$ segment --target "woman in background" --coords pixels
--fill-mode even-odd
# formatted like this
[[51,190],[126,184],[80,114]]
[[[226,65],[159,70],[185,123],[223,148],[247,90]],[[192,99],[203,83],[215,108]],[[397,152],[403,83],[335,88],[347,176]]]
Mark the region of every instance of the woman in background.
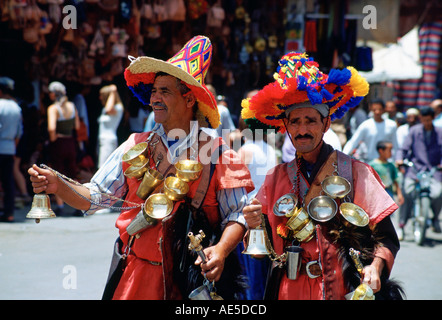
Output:
[[[49,160],[53,168],[63,174],[69,177],[75,178],[77,173],[76,159],[77,151],[76,139],[74,131],[79,129],[79,117],[74,104],[68,100],[66,93],[66,87],[61,83],[56,81],[49,84],[49,97],[54,103],[48,107],[47,113],[49,141]],[[57,207],[54,212],[61,215],[65,204],[61,198],[55,196]]]
[[100,101],[104,107],[100,116],[98,119],[99,127],[98,137],[99,141],[98,162],[98,168],[100,168],[105,162],[110,154],[116,149],[118,145],[117,130],[123,115],[124,109],[123,105],[115,85],[109,85],[100,89]]

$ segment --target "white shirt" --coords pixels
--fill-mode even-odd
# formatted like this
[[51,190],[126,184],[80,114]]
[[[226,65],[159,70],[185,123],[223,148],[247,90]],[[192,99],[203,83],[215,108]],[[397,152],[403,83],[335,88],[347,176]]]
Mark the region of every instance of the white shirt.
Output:
[[243,146],[241,147],[239,152],[246,152],[251,154],[252,158],[246,163],[251,174],[251,177],[255,187],[255,189],[249,193],[249,198],[254,198],[264,181],[268,171],[276,166],[276,153],[273,147],[268,144],[263,140],[255,141],[247,140]]
[[392,142],[393,146],[392,154],[394,155],[397,148],[397,143],[396,132],[397,126],[395,121],[389,119],[385,119],[381,122],[376,122],[373,118],[369,118],[361,124],[353,135],[350,140],[348,140],[343,149],[343,152],[350,155],[359,145],[360,143],[364,143],[367,148],[367,159],[364,160],[368,162],[378,157],[378,153],[376,147],[377,142],[382,141],[387,141]]
[[106,114],[103,107],[102,113],[98,119],[99,125],[99,130],[98,135],[100,139],[117,139],[117,131],[118,127],[123,115],[124,110],[122,104],[118,103],[114,106],[116,113],[114,114]]

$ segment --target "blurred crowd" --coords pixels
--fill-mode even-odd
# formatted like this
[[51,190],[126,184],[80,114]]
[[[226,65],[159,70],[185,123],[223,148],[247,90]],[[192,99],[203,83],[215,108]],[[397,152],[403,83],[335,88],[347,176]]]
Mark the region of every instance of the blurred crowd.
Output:
[[[15,87],[13,79],[2,77],[0,81],[0,134],[1,216],[1,221],[14,221],[14,209],[29,205],[32,200],[32,191],[26,170],[33,164],[47,164],[61,173],[80,182],[87,182],[95,172],[118,145],[118,133],[122,126],[129,126],[123,133],[150,131],[155,123],[152,111],[139,108],[138,117],[133,117],[128,121],[127,109],[119,95],[119,88],[115,84],[105,85],[99,91],[96,98],[101,104],[98,118],[90,119],[90,108],[98,109],[86,103],[84,88],[75,90],[60,82],[51,82],[47,89],[47,97],[42,100],[43,106],[37,106],[15,94],[20,89]],[[441,165],[442,99],[436,99],[426,108],[410,108],[404,112],[398,111],[394,102],[371,99],[367,111],[361,106],[352,109],[346,117],[335,122],[325,134],[324,140],[334,148],[369,164],[377,171],[387,190],[402,208],[410,205],[410,197],[404,189],[405,179],[400,165],[406,159],[423,163],[429,167]],[[230,113],[231,108],[223,96],[218,95],[213,85],[207,85],[217,99],[222,125],[218,128],[218,134],[236,150],[250,169],[257,191],[263,182],[266,172],[279,163],[291,161],[295,156],[296,151],[287,135],[275,132],[248,134],[242,117]],[[64,201],[53,197],[54,211],[59,215],[63,215]],[[422,144],[415,140],[421,136],[413,134],[412,127],[423,126]],[[95,148],[90,148],[91,132],[97,133]],[[244,97],[251,97],[257,90],[244,93]],[[400,218],[401,229],[405,225],[407,218]],[[434,225],[435,231],[441,231],[436,218]],[[437,186],[441,184],[441,176],[435,176]],[[440,209],[440,204],[435,204],[434,210]]]

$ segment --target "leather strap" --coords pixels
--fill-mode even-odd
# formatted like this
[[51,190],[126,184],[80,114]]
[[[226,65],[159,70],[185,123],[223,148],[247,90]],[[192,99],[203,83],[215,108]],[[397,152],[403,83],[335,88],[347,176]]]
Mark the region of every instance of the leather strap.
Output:
[[352,162],[351,157],[344,153],[337,151],[337,163],[339,176],[340,176],[348,180],[351,186],[351,189],[348,195],[349,196],[351,201],[353,201],[354,197],[353,181],[352,174]]

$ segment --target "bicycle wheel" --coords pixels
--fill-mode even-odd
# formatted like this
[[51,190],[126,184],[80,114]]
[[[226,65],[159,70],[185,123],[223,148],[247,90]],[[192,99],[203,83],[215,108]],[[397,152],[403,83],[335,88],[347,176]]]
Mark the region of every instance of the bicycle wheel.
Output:
[[416,215],[414,232],[415,242],[421,247],[424,243],[425,239],[425,235],[427,227],[427,221],[428,215],[430,208],[430,199],[427,197],[422,197],[421,199],[420,197],[419,213],[420,214]]

